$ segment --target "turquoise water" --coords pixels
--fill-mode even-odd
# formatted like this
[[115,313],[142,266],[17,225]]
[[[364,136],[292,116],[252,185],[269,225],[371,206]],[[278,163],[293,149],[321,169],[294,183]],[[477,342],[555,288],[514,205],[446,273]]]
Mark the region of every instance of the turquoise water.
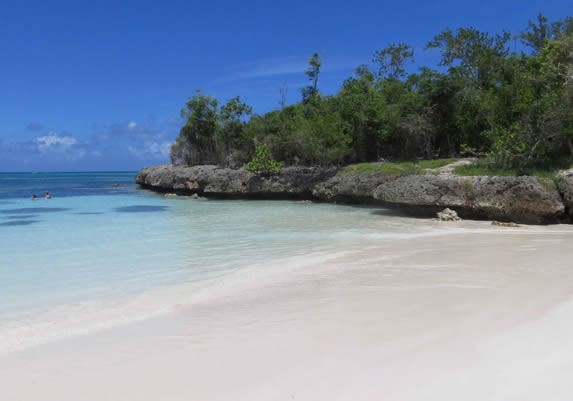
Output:
[[[423,233],[424,229],[411,224],[406,219],[394,217],[379,209],[287,201],[234,201],[169,198],[138,189],[134,182],[134,173],[56,173],[50,174],[0,174],[0,344],[25,344],[27,340],[37,340],[38,332],[49,323],[49,328],[60,327],[50,338],[73,331],[140,318],[166,309],[188,298],[197,288],[196,284],[253,266],[263,266],[267,269],[279,268],[281,263],[303,255],[328,255],[352,245],[367,246],[386,239]],[[47,190],[53,198],[45,201],[41,196]],[[36,202],[29,199],[33,193],[41,197]],[[162,297],[152,295],[159,289],[164,290]]]

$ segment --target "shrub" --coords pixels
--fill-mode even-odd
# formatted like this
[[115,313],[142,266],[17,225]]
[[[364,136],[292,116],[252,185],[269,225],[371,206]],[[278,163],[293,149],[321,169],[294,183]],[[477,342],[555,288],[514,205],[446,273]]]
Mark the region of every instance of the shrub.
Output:
[[275,175],[280,174],[283,167],[283,163],[279,161],[274,160],[272,156],[270,151],[267,146],[263,144],[256,147],[255,153],[251,161],[246,164],[245,169],[251,172],[263,175]]

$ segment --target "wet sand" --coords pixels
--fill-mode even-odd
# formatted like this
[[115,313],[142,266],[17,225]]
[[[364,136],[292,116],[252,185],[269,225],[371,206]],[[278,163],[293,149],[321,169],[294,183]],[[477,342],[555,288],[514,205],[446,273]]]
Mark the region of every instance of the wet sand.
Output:
[[502,228],[474,222],[455,223],[447,235],[388,241],[366,249],[347,249],[343,255],[246,279],[157,318],[0,355],[0,400],[74,400],[251,400],[465,400],[570,400],[573,389],[573,230],[572,226]]

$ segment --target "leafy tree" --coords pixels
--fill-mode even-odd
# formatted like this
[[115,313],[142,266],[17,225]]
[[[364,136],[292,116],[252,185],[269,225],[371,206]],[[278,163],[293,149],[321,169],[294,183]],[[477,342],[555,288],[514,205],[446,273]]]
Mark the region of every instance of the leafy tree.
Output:
[[440,50],[442,58],[439,64],[450,68],[450,74],[455,78],[465,79],[481,87],[495,84],[496,72],[499,64],[507,55],[509,51],[507,44],[510,38],[510,34],[506,32],[492,36],[486,32],[482,32],[474,28],[461,28],[454,32],[448,29],[439,34],[427,44],[427,48],[436,48]]
[[564,36],[573,34],[573,18],[569,17],[562,21],[557,21],[550,24],[547,17],[540,13],[536,16],[536,20],[529,20],[527,29],[518,36],[525,45],[531,48],[534,54],[539,54],[550,41],[558,39]]
[[303,99],[303,103],[315,97],[318,93],[318,81],[321,67],[322,63],[321,59],[318,53],[314,53],[312,57],[309,60],[309,66],[305,73],[308,77],[311,82],[311,84],[302,89]]
[[386,100],[378,85],[372,72],[365,66],[359,66],[356,71],[355,76],[345,81],[335,99],[340,115],[350,132],[352,150],[350,156],[351,161],[370,161],[379,159],[383,151],[383,142],[388,137],[389,133],[384,124],[384,111],[386,104]]
[[215,135],[218,125],[217,121],[218,117],[218,101],[214,98],[197,91],[197,93],[186,102],[186,107],[182,109],[181,115],[185,120],[185,125],[181,128],[178,141],[171,149],[171,160],[183,162],[189,164],[208,164],[216,162]]
[[249,138],[244,134],[247,119],[252,113],[252,107],[244,103],[238,96],[229,100],[226,104],[221,107],[218,117],[218,125],[216,133],[216,144],[219,162],[234,167],[241,165],[244,160],[251,149],[252,142],[251,138]]
[[404,77],[406,73],[405,68],[405,63],[412,63],[414,54],[413,48],[411,46],[404,43],[399,43],[390,45],[383,49],[376,52],[372,61],[378,65],[378,73],[379,77],[394,79],[400,79]]
[[528,28],[518,36],[524,44],[532,49],[535,54],[539,53],[552,38],[554,34],[554,26],[548,23],[548,19],[543,14],[539,13],[537,16],[535,21],[531,20],[528,23]]
[[[462,146],[467,147],[472,147],[466,144],[469,140],[467,133],[468,129],[461,129],[458,119],[457,112],[460,105],[455,98],[461,90],[460,82],[452,79],[449,75],[427,68],[422,68],[420,73],[411,75],[409,79],[411,85],[422,97],[426,99],[426,107],[431,107],[431,112],[435,127],[434,132],[434,154],[445,156],[450,156],[455,155]],[[479,147],[480,143],[473,146]]]
[[302,124],[295,133],[294,138],[294,142],[296,146],[296,152],[304,164],[332,165],[342,163],[345,158],[350,152],[351,137],[344,121],[341,117],[336,103],[334,99],[328,98],[315,104],[312,114],[308,115],[306,124]]

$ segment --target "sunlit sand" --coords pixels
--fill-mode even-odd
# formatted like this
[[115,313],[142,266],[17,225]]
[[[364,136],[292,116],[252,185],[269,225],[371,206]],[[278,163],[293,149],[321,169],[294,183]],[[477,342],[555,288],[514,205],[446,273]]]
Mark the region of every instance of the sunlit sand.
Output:
[[354,247],[325,261],[254,274],[248,279],[238,280],[158,318],[0,355],[0,392],[3,400],[250,400],[520,400],[570,400],[573,393],[573,229],[567,226],[504,228],[491,227],[488,223],[457,222],[446,235],[388,241],[365,249]]

